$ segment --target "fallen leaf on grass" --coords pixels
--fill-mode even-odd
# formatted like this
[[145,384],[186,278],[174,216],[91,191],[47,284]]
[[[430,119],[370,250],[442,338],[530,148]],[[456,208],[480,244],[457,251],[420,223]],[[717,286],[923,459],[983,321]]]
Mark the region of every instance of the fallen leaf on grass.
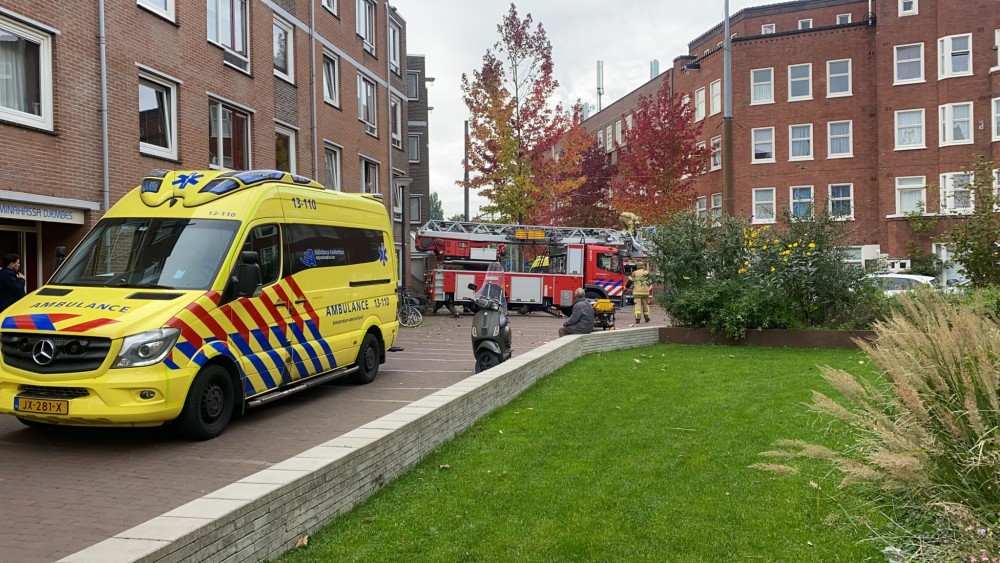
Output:
[[374,523],[374,517],[367,517],[363,519],[363,524],[371,524],[373,521]]
[[309,541],[310,537],[309,535],[305,535],[296,540],[295,548],[303,548],[307,546]]
[[442,464],[438,466],[439,470],[447,470],[451,468],[452,467],[448,464]]
[[635,358],[634,361],[636,363],[641,363],[641,361],[639,359]]

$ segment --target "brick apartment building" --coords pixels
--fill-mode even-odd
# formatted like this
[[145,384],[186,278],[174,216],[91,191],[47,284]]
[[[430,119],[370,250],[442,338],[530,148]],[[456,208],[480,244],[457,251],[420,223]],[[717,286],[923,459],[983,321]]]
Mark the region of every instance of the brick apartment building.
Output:
[[[943,217],[937,232],[972,209],[964,171],[980,155],[1000,163],[1000,1],[990,0],[802,0],[744,9],[730,17],[734,170],[733,214],[760,224],[774,223],[785,209],[798,216],[822,208],[849,221],[853,237],[851,255],[859,262],[888,257],[890,267],[907,268],[906,243],[913,235],[905,214],[923,209],[927,215]],[[689,53],[675,58],[672,68],[583,123],[616,158],[622,125],[640,95],[652,95],[663,79],[694,104],[696,119],[703,123],[702,140],[713,152],[705,173],[696,180],[696,209],[707,217],[723,214],[722,130],[723,126],[723,26],[722,22],[689,43]],[[934,243],[933,251],[947,260],[947,245]]]
[[384,0],[98,0],[91,2],[40,2],[33,0],[5,0],[0,8],[0,253],[19,252],[30,290],[40,285],[50,274],[56,245],[73,246],[115,201],[140,182],[153,169],[282,169],[314,178],[333,190],[381,193],[387,206],[395,207],[396,179],[408,176],[411,164],[407,154],[408,92],[405,20]]

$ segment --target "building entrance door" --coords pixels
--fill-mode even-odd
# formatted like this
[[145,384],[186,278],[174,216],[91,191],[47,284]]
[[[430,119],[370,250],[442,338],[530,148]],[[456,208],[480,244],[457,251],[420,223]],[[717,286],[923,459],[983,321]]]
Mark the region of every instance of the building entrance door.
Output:
[[23,230],[0,226],[0,262],[7,253],[17,254],[20,258],[21,264],[21,272],[25,275],[26,285],[26,292],[30,292],[41,286],[39,262],[38,233],[34,231]]

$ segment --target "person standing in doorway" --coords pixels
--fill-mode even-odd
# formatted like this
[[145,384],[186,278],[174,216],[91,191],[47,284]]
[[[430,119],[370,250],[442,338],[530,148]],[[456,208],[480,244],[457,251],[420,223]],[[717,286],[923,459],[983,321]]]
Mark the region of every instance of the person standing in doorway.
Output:
[[17,301],[25,295],[25,279],[23,275],[20,271],[20,260],[18,254],[5,254],[3,267],[0,271],[0,311],[4,310]]
[[632,285],[632,293],[634,301],[634,315],[636,324],[640,322],[640,315],[644,318],[646,323],[650,323],[650,309],[649,305],[650,289],[649,272],[645,269],[645,265],[640,263],[638,268],[634,271],[631,277]]

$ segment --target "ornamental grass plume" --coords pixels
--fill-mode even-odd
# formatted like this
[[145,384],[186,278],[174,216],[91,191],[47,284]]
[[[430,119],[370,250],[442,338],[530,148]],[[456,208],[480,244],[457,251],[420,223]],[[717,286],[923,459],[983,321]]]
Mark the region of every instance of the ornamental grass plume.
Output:
[[[844,398],[840,402],[820,392],[814,392],[811,410],[837,419],[852,427],[858,443],[847,452],[834,452],[796,441],[782,441],[776,444],[784,450],[762,453],[767,457],[801,457],[828,461],[844,473],[840,487],[865,482],[879,485],[864,490],[875,495],[887,514],[906,531],[908,550],[916,561],[954,561],[980,555],[983,550],[997,556],[1000,543],[989,530],[1000,527],[1000,341],[1000,323],[980,302],[973,306],[951,304],[940,292],[925,290],[899,296],[900,312],[875,325],[876,342],[856,341],[883,374],[874,380],[855,377],[845,371],[821,366],[822,377]],[[970,536],[969,528],[989,532]]]

